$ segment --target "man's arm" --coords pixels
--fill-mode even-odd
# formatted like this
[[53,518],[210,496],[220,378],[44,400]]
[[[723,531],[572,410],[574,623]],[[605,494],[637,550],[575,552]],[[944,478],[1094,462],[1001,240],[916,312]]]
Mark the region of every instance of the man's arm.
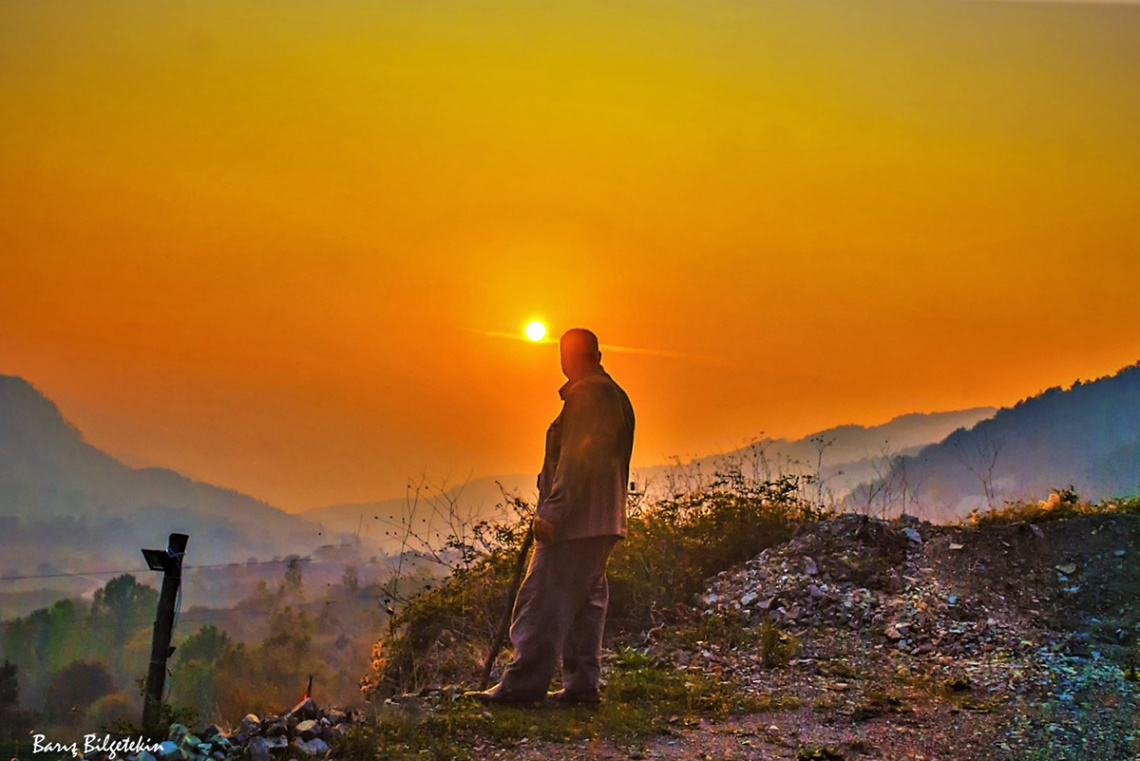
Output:
[[604,399],[593,383],[579,383],[571,392],[565,402],[558,462],[547,497],[538,506],[536,512],[539,518],[550,523],[554,533],[565,522],[587,487],[592,461],[599,449],[604,433],[602,429]]

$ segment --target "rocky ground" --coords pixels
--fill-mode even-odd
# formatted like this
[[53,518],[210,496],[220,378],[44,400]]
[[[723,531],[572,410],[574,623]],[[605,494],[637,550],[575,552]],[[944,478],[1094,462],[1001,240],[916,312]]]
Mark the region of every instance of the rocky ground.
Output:
[[[185,760],[341,758],[700,759],[896,759],[1137,761],[1140,757],[1140,683],[1136,675],[1140,619],[1140,516],[1108,513],[1032,523],[1018,521],[977,527],[933,525],[906,518],[889,522],[849,514],[803,528],[788,542],[715,579],[679,624],[647,633],[622,648],[660,666],[679,685],[718,685],[746,710],[697,710],[697,701],[661,703],[655,714],[653,684],[645,687],[641,730],[610,706],[595,714],[583,708],[492,709],[462,706],[456,686],[371,706],[372,715],[403,726],[399,733],[358,734],[353,742],[340,742],[353,717],[303,704],[280,718],[249,717],[232,733],[213,727],[200,736],[175,735],[159,758]],[[612,701],[620,667],[608,657]]]
[[774,746],[765,757],[782,758],[778,749],[828,746],[842,757],[960,759],[1140,759],[1140,686],[1134,672],[1140,628],[1140,521],[1134,516],[1098,515],[1060,521],[979,528],[937,526],[910,521],[883,522],[848,515],[813,526],[782,547],[764,553],[734,573],[723,573],[700,601],[704,616],[734,616],[755,625],[772,620],[797,647],[784,667],[771,668],[754,652],[711,643],[671,653],[678,666],[729,673],[756,693],[792,696],[801,702],[796,710],[749,718],[743,725]]

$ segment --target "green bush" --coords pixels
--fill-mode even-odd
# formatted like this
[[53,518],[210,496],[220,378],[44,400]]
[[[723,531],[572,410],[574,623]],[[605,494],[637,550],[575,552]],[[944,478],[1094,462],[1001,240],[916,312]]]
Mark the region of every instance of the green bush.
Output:
[[[713,482],[711,486],[633,509],[625,541],[618,544],[608,566],[610,597],[607,632],[612,637],[642,632],[673,619],[705,587],[709,578],[755,556],[762,550],[786,541],[798,526],[821,517],[800,495],[798,480],[790,475],[756,483],[730,473]],[[475,682],[507,604],[508,586],[533,508],[515,497],[511,504],[519,520],[500,524],[481,523],[474,528],[471,544],[449,543],[463,558],[443,583],[412,598],[392,619],[389,636],[374,645],[372,670],[362,681],[362,690],[373,696],[416,691],[425,686]]]
[[1005,525],[1016,523],[1034,523],[1097,514],[1140,514],[1140,495],[1096,502],[1082,501],[1071,485],[1063,489],[1051,488],[1049,498],[1042,500],[1008,504],[1004,507],[985,511],[972,510],[965,522],[974,527]]
[[694,595],[705,590],[709,577],[754,557],[760,551],[788,540],[797,526],[818,517],[800,497],[797,478],[789,476],[756,483],[730,478],[720,479],[709,491],[700,490],[656,503],[631,515],[626,539],[618,545],[607,569],[610,588],[609,626],[612,632],[639,632],[671,618],[677,606],[690,603]]

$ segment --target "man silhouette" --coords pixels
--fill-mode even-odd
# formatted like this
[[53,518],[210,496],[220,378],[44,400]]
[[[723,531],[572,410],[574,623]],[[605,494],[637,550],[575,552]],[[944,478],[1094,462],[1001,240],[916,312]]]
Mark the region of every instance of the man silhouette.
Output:
[[560,340],[561,368],[568,381],[558,390],[565,406],[547,430],[544,464],[538,479],[539,498],[532,526],[537,544],[514,606],[510,634],[513,653],[499,684],[486,691],[470,693],[472,698],[489,703],[535,702],[544,699],[561,657],[562,689],[548,696],[563,703],[598,703],[602,637],[609,598],[605,570],[612,549],[626,534],[626,498],[634,428],[634,412],[627,395],[602,368],[597,337],[590,331],[576,327],[566,332]]

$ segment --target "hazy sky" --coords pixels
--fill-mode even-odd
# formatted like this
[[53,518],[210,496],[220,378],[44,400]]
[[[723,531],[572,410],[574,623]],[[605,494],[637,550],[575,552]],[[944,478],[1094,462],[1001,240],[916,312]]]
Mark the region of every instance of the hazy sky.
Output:
[[511,339],[529,319],[544,319],[555,335],[572,326],[592,327],[605,343],[649,352],[605,352],[602,363],[629,392],[639,417],[634,466],[732,448],[759,434],[793,436],[840,423],[880,423],[899,413],[1012,403],[1043,388],[1109,373],[1140,358],[1140,212],[1140,8],[1124,4],[967,2],[457,2],[9,2],[0,3],[0,373],[23,375],[55,400],[93,443],[134,463],[162,464],[292,509],[401,494],[407,477],[538,472],[545,428],[560,407],[557,347]]

